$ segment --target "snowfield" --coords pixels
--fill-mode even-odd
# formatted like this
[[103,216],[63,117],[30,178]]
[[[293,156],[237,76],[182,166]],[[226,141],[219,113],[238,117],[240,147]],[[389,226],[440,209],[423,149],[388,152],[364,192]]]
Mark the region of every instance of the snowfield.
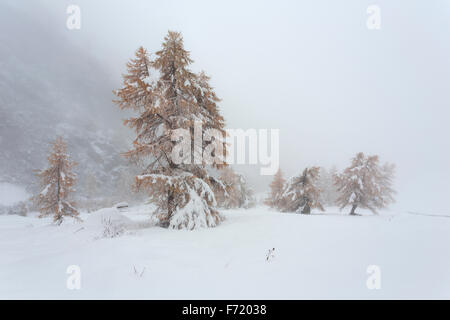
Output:
[[[247,210],[225,210],[226,221],[216,228],[191,231],[170,230],[152,226],[148,217],[149,207],[141,206],[122,211],[112,208],[81,214],[83,223],[68,219],[59,227],[51,224],[51,218],[39,219],[35,215],[28,217],[0,215],[0,299],[261,299],[335,299],[450,298],[450,218],[424,216],[401,213],[383,212],[378,216],[349,216],[332,209],[326,214],[299,215],[274,212],[264,207]],[[378,265],[381,271],[381,289],[368,290],[366,283],[369,276],[366,269],[371,265]],[[70,265],[78,265],[81,271],[81,289],[69,290],[66,283],[70,275],[65,272]],[[267,262],[268,250],[275,248],[273,255]]]

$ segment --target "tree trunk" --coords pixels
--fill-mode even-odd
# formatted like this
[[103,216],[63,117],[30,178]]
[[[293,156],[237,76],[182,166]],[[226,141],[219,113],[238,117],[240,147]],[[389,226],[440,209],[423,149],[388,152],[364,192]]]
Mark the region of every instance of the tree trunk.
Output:
[[54,218],[54,221],[58,223],[56,224],[59,225],[62,223],[62,214],[60,211],[60,204],[61,198],[60,200],[61,186],[61,164],[59,161],[58,165],[58,169],[57,186],[57,203],[56,214]]
[[310,214],[311,210],[310,206],[307,204],[306,204],[301,213],[304,214]]
[[358,206],[354,204],[353,206],[352,204],[352,208],[350,214],[351,215],[355,215],[355,211],[357,207]]
[[170,224],[170,220],[173,214],[173,194],[172,190],[169,189],[167,192],[167,215],[166,219],[162,219],[159,223],[160,226],[164,228],[168,228]]
[[173,194],[172,190],[169,190],[168,193],[167,203],[168,207],[168,219],[170,220],[171,216],[172,218],[173,210]]

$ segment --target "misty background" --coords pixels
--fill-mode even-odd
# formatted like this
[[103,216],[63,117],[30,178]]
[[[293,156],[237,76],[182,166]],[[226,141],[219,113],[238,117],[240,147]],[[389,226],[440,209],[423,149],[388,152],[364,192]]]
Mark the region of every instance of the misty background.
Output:
[[[381,161],[395,162],[397,169],[395,183],[397,203],[392,207],[399,210],[433,213],[448,213],[448,193],[450,189],[449,115],[450,75],[450,3],[446,1],[244,1],[99,1],[4,1],[0,3],[0,96],[0,179],[32,187],[32,170],[45,167],[49,142],[60,132],[69,139],[69,150],[79,163],[78,171],[82,181],[86,172],[94,172],[106,191],[127,165],[118,153],[127,150],[133,134],[121,124],[126,114],[112,103],[112,90],[120,87],[126,63],[141,44],[150,52],[156,52],[168,30],[180,31],[193,60],[192,71],[205,70],[222,101],[219,106],[229,128],[280,128],[280,165],[286,177],[299,173],[306,166],[315,165],[343,169],[357,152],[380,155]],[[259,166],[235,166],[236,170],[245,174],[256,192],[266,192],[272,177],[259,175]],[[81,30],[68,30],[66,7],[72,3],[81,7]],[[373,4],[381,7],[381,30],[369,30],[366,26],[368,6]]]

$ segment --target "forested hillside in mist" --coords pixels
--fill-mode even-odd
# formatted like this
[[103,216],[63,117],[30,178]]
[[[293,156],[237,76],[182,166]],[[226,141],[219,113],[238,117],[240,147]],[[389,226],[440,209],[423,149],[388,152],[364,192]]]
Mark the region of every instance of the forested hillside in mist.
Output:
[[[79,176],[80,185],[83,186],[87,175],[94,175],[101,193],[110,192],[120,175],[121,167],[128,164],[120,155],[127,147],[126,132],[121,124],[122,116],[111,103],[112,95],[111,90],[114,86],[108,73],[99,61],[72,44],[64,27],[56,30],[45,20],[49,17],[19,10],[11,7],[6,3],[0,3],[0,26],[3,31],[0,34],[0,146],[3,151],[0,155],[0,182],[8,182],[24,186],[30,191],[35,190],[33,171],[45,165],[49,142],[58,134],[63,134],[69,142],[70,150],[78,164],[76,170]],[[14,28],[14,33],[7,31]]]

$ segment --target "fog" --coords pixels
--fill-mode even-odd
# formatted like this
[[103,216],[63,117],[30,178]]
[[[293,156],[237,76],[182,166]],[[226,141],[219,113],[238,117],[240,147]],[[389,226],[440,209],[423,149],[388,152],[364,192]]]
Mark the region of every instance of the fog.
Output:
[[[81,53],[92,57],[106,72],[99,75],[115,89],[120,86],[126,63],[141,44],[151,52],[157,51],[168,29],[182,32],[185,46],[191,53],[194,71],[205,70],[222,101],[220,107],[229,128],[280,129],[280,165],[286,176],[298,173],[306,166],[312,165],[345,167],[355,153],[378,154],[382,161],[394,162],[397,167],[395,186],[398,194],[394,207],[400,210],[433,213],[450,213],[447,208],[450,185],[449,119],[450,83],[450,3],[446,1],[375,1],[381,9],[381,30],[369,30],[366,25],[368,7],[373,1],[226,1],[141,1],[135,0],[49,1],[5,1],[11,6],[32,17],[33,24],[44,25],[47,32],[57,34],[62,40],[26,46],[33,35],[33,30],[11,30],[2,22],[2,32],[17,33],[24,48],[37,62],[42,58],[38,55],[52,50],[38,50],[39,45],[46,48],[69,44]],[[256,191],[261,192],[266,190],[271,177],[259,175],[259,166],[236,166],[236,170],[245,172]],[[66,29],[66,8],[70,3],[81,7],[81,30]],[[69,65],[77,56],[58,57],[58,63]],[[75,78],[70,84],[76,92],[77,82]],[[118,109],[111,103],[112,114]],[[105,118],[117,117],[106,112]],[[102,87],[98,94],[106,94]]]

